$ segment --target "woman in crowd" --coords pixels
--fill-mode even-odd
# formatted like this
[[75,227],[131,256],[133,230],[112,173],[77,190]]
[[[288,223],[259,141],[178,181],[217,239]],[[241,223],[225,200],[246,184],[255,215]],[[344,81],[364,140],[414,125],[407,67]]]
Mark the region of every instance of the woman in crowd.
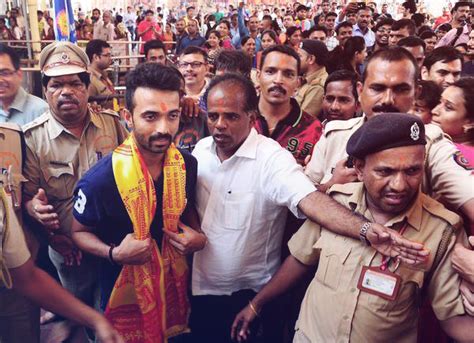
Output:
[[7,27],[5,18],[0,18],[0,39],[3,40],[14,40],[14,38],[9,28]]
[[[47,24],[43,29],[41,37],[41,40],[55,40],[54,25],[53,18],[49,16],[46,20]],[[77,39],[80,40],[86,39],[84,37],[84,24],[79,24],[79,30],[77,30]],[[43,49],[49,43],[43,43],[42,45]]]
[[360,78],[361,74],[361,68],[367,56],[367,51],[365,43],[364,38],[359,36],[355,36],[347,39],[344,45],[342,57],[342,69],[346,69],[356,73]]
[[256,50],[256,44],[255,39],[249,36],[248,36],[241,38],[241,44],[242,48],[241,48],[243,52],[252,58],[252,67],[256,69],[256,58],[255,54]]
[[302,41],[302,33],[301,29],[295,26],[291,27],[289,27],[286,32],[286,44],[288,45],[297,51],[299,48]]
[[264,50],[272,46],[279,44],[278,36],[277,35],[275,31],[271,30],[266,30],[262,32],[261,37],[261,44],[262,50],[258,52],[257,53],[256,57],[257,63],[257,69],[260,69],[260,65],[261,57],[263,50]]
[[219,32],[222,45],[221,43],[222,48],[227,49],[234,49],[234,48],[232,44],[232,38],[230,32],[231,26],[229,21],[227,20],[221,20],[218,26],[217,27],[217,31]]
[[163,34],[163,38],[165,43],[165,48],[167,52],[172,51],[175,45],[176,40],[176,36],[174,32],[172,31],[172,27],[170,22],[167,22],[165,25],[165,29]]
[[[208,38],[205,44],[205,48],[207,49],[208,57],[208,61],[211,66],[214,66],[214,62],[217,57],[222,50],[222,42],[221,37],[219,32],[215,30],[212,30],[208,32]],[[215,70],[209,70],[212,74]]]
[[23,38],[23,34],[21,28],[18,26],[17,21],[15,17],[10,17],[9,20],[10,26],[10,30],[15,40],[20,40]]
[[[474,78],[470,77],[466,77],[459,80],[444,90],[441,96],[441,102],[432,111],[432,122],[440,126],[443,131],[452,138],[453,141],[462,154],[455,158],[459,158],[459,163],[469,163],[472,168],[474,165]],[[463,161],[464,157],[467,161]]]

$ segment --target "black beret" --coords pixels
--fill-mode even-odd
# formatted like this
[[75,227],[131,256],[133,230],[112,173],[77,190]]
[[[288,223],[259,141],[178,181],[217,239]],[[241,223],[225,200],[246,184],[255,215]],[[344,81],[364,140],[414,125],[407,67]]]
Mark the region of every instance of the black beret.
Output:
[[[320,60],[325,61],[327,60],[327,57],[329,53],[326,44],[318,40],[307,39],[303,39],[300,45],[300,48],[304,50],[309,54],[320,58]],[[323,64],[325,63],[320,63]]]
[[362,159],[371,154],[384,150],[397,147],[417,145],[426,145],[424,124],[417,116],[403,113],[385,113],[377,115],[365,123],[357,130],[351,136],[347,144],[346,150],[349,156]]

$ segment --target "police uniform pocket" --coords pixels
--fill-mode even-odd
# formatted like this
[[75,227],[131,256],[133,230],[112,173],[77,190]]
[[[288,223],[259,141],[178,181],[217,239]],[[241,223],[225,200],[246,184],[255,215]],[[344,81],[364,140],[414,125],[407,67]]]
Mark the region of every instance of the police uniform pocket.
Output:
[[255,194],[252,192],[232,192],[228,191],[230,192],[226,194],[224,206],[224,226],[226,229],[239,230],[244,230],[249,229],[252,217],[253,209],[255,205]]
[[62,200],[67,199],[73,196],[74,186],[75,186],[74,169],[71,163],[66,163],[62,164],[50,162],[48,166],[42,168],[44,178],[47,184],[46,195],[53,198]]
[[340,281],[341,275],[343,275],[346,261],[350,254],[351,250],[350,246],[343,244],[332,244],[328,247],[325,246],[324,241],[319,240],[314,246],[315,249],[321,249],[320,260],[316,276],[317,280],[326,286],[334,290],[338,288]]
[[401,285],[395,300],[391,301],[387,300],[375,295],[370,295],[369,301],[371,308],[381,311],[386,312],[386,315],[395,314],[394,311],[403,313],[412,307],[416,307],[418,294],[423,285],[424,273],[423,271],[408,268],[401,265],[395,273],[401,276]]

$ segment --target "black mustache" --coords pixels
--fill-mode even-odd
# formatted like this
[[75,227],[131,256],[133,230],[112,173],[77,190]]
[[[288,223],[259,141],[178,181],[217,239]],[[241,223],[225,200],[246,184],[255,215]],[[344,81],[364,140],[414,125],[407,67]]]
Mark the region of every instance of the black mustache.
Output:
[[73,103],[77,105],[79,105],[79,102],[75,99],[70,98],[72,99],[68,99],[60,100],[58,102],[58,106],[60,106],[67,102]]
[[280,92],[284,94],[285,96],[287,92],[281,87],[279,86],[275,86],[270,88],[269,87],[268,92],[276,91],[275,90]]
[[158,133],[153,135],[152,134],[149,138],[149,141],[150,143],[156,140],[158,140],[167,139],[170,143],[172,140],[172,138],[170,134],[164,134]]
[[396,112],[400,113],[401,111],[396,107],[392,105],[387,105],[381,104],[383,105],[377,105],[372,108],[372,111],[375,112],[380,112],[387,113]]

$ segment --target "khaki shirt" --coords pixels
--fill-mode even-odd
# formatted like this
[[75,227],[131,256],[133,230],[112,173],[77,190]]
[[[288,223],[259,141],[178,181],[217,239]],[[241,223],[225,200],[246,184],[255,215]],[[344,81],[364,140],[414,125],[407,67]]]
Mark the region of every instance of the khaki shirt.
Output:
[[[115,94],[114,86],[111,80],[110,80],[105,72],[103,74],[89,67],[90,75],[90,84],[88,90],[89,97],[100,96],[110,96]],[[112,96],[109,100],[101,101],[96,101],[103,107],[113,110],[113,99]]]
[[[318,270],[307,291],[301,306],[297,327],[313,342],[416,342],[419,313],[418,308],[422,291],[427,294],[437,318],[442,321],[465,313],[459,288],[460,278],[451,266],[451,252],[458,241],[467,247],[467,239],[459,217],[446,209],[439,203],[425,195],[420,193],[412,206],[405,212],[388,221],[385,226],[398,230],[407,222],[407,228],[403,236],[414,241],[423,242],[432,253],[427,264],[419,269],[413,269],[403,264],[394,272],[402,277],[400,290],[395,301],[389,301],[375,295],[360,291],[357,286],[362,266],[381,266],[382,256],[372,248],[363,244],[358,240],[335,234],[308,220],[292,238],[288,244],[292,255],[301,262],[308,265],[315,265],[319,259]],[[350,183],[345,185],[337,185],[328,190],[331,196],[346,207],[366,216],[369,220],[373,219],[367,207],[363,183]],[[444,233],[447,233],[447,247],[435,266],[433,261]]]
[[60,223],[60,233],[70,234],[72,219],[73,193],[78,180],[100,159],[115,149],[127,137],[127,132],[120,123],[118,115],[106,112],[97,113],[89,110],[90,120],[86,125],[80,139],[75,136],[53,117],[50,111],[46,112],[36,120],[23,127],[26,144],[26,156],[24,170],[24,175],[28,180],[24,187],[24,193],[27,198],[32,198],[40,187],[44,189],[49,202],[58,214]]
[[[19,267],[25,263],[31,257],[30,252],[27,246],[24,233],[18,220],[10,220],[13,218],[9,216],[8,227],[7,226],[7,214],[6,216],[7,209],[2,201],[0,201],[0,232],[2,233],[3,241],[0,241],[2,245],[0,260],[4,261],[6,267],[10,269]],[[0,281],[0,288],[2,285]]]
[[[446,137],[438,126],[428,123],[425,128],[427,143],[426,147],[425,174],[422,187],[424,193],[437,198],[440,197],[455,209],[458,209],[468,201],[474,198],[474,176],[470,171],[456,162],[458,150],[454,144]],[[315,146],[311,159],[304,172],[316,185],[326,183],[331,179],[336,163],[347,157],[346,146],[350,137],[365,121],[365,114],[363,117],[353,118],[345,121],[339,120],[329,122],[325,127],[323,134]]]
[[295,97],[303,111],[308,113],[315,118],[318,116],[321,109],[324,93],[324,85],[328,76],[328,75],[324,67],[314,73],[307,76],[306,79],[307,83],[302,86],[298,91]]

